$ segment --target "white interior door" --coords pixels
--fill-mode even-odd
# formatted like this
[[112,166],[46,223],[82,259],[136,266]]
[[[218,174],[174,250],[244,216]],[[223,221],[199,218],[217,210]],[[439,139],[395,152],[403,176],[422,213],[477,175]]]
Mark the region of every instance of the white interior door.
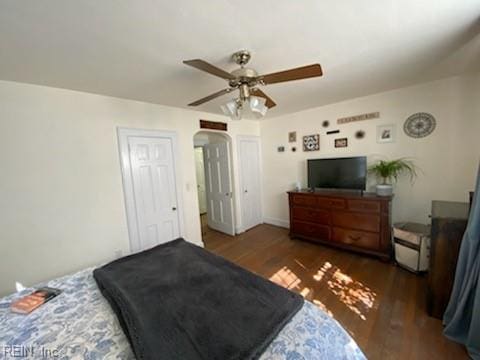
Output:
[[200,214],[203,214],[207,212],[206,187],[205,189],[205,170],[203,154],[203,147],[197,147],[194,149],[195,153],[195,163],[196,171],[197,187],[199,207]]
[[207,197],[207,215],[208,227],[231,235],[235,234],[234,228],[233,213],[232,186],[230,174],[229,155],[228,143],[224,143],[210,144],[204,145],[203,149],[205,169],[206,197]]
[[132,249],[135,251],[142,250],[180,237],[179,219],[177,208],[177,194],[172,142],[172,138],[133,136],[128,137],[128,144],[137,224],[138,238],[138,249]]
[[250,137],[240,138],[238,146],[239,150],[241,187],[242,226],[244,231],[263,223],[262,208],[261,178],[260,157],[260,143],[258,138]]

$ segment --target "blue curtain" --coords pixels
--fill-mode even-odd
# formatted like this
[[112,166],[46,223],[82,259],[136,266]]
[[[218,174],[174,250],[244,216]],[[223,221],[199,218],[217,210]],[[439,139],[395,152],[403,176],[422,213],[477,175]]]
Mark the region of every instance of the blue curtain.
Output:
[[445,326],[444,333],[450,339],[465,345],[470,355],[473,359],[480,359],[480,286],[479,282],[480,270],[480,169],[479,169],[474,197],[467,227],[461,244],[452,293],[443,320]]

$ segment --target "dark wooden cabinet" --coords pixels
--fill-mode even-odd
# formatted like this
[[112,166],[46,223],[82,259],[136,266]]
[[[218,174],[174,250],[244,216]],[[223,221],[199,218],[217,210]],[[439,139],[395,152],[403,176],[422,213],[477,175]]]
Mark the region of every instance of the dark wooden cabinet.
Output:
[[382,197],[369,193],[334,192],[330,191],[293,191],[289,193],[290,221],[290,237],[299,238],[373,255],[389,260],[391,256],[391,218],[390,214],[391,204],[391,197]]
[[432,219],[431,238],[430,261],[430,267],[428,277],[427,302],[427,312],[431,316],[441,319],[448,304],[453,285],[460,246],[467,225],[469,208],[469,203],[439,201],[432,201]]

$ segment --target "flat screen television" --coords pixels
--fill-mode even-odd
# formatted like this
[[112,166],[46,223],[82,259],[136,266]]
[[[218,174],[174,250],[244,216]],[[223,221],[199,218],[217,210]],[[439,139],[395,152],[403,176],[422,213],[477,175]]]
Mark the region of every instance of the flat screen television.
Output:
[[337,158],[321,159],[310,159],[307,161],[308,173],[308,187],[311,189],[340,189],[361,190],[365,190],[366,186],[367,166],[367,161],[365,156],[360,157]]

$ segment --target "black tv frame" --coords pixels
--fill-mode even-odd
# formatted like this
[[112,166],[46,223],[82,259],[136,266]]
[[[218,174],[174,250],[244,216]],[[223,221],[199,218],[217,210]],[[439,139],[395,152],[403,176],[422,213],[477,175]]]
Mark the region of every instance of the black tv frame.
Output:
[[[362,196],[366,189],[367,181],[367,156],[352,156],[350,157],[337,157],[327,158],[307,159],[307,185],[310,192],[314,192],[317,190],[326,191],[349,192],[359,192]],[[339,160],[340,159],[364,159],[365,163],[365,178],[364,185],[363,189],[351,188],[334,188],[336,187],[328,188],[319,188],[311,187],[310,180],[310,165],[309,167],[310,162],[319,161]]]

